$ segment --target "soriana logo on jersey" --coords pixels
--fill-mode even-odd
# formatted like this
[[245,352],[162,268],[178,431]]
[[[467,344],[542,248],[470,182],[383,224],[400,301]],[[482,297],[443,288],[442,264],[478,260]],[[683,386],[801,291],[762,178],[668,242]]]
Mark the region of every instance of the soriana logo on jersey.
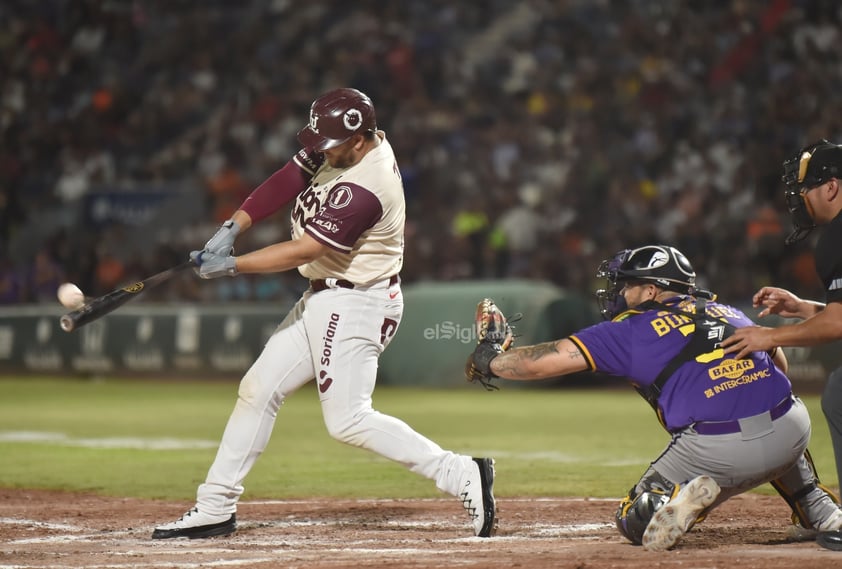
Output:
[[328,200],[328,205],[334,209],[340,209],[346,207],[352,199],[353,195],[350,186],[342,185],[332,190]]

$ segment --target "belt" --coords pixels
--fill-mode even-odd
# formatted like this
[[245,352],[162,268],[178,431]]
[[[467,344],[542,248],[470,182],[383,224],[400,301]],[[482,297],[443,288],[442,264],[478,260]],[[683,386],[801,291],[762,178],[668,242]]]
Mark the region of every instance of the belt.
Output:
[[[696,432],[703,435],[719,435],[732,434],[740,432],[741,428],[739,420],[733,420],[731,421],[723,421],[697,422],[692,425]],[[793,404],[793,400],[791,396],[784,399],[768,412],[772,420],[776,420],[786,414],[791,408]]]
[[[320,279],[310,280],[310,286],[314,293],[320,292],[332,288],[337,288],[354,289],[359,286],[347,280],[329,278],[327,279]],[[389,287],[399,282],[399,276],[396,274],[389,278]]]

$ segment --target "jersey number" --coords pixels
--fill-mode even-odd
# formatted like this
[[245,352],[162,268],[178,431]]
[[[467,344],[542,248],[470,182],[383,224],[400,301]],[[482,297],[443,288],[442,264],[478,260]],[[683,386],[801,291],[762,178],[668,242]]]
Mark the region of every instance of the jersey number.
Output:
[[303,227],[307,219],[312,216],[321,209],[321,203],[313,187],[311,186],[300,195],[292,212],[292,221]]
[[[723,358],[725,354],[723,349],[718,347],[719,345],[717,342],[715,350],[700,354],[695,357],[695,361],[702,364],[706,364],[712,361]],[[693,323],[680,327],[679,330],[683,335],[687,336],[695,331],[695,324]]]

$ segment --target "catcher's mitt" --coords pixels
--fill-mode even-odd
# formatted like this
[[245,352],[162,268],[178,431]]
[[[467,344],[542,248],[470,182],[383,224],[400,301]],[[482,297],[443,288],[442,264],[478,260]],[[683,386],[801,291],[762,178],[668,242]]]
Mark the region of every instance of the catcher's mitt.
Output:
[[486,298],[477,303],[475,320],[477,336],[477,345],[474,351],[468,359],[465,370],[467,381],[472,382],[478,382],[488,390],[500,389],[490,381],[496,377],[490,370],[490,363],[496,356],[510,348],[514,339],[513,329],[508,320],[492,299]]

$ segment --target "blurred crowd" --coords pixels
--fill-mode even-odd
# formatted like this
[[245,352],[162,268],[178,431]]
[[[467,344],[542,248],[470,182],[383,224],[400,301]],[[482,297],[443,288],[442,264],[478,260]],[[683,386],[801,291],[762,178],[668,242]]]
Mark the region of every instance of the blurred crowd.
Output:
[[[202,245],[252,189],[298,151],[295,134],[306,122],[309,104],[318,94],[338,86],[354,86],[370,95],[399,160],[406,190],[408,220],[403,281],[514,278],[545,279],[581,294],[591,294],[598,262],[623,247],[652,242],[672,243],[688,254],[704,284],[731,302],[747,301],[758,286],[769,283],[790,287],[804,296],[821,296],[808,243],[784,246],[790,224],[783,201],[782,160],[818,137],[842,142],[840,102],[842,6],[834,0],[724,0],[713,2],[678,2],[671,0],[408,0],[388,3],[381,0],[278,0],[171,2],[164,0],[11,0],[0,3],[0,303],[53,302],[59,282],[74,281],[88,294],[98,294],[171,266]],[[295,273],[202,281],[190,275],[151,294],[155,300],[285,300],[295,297],[307,283]],[[142,200],[145,192],[175,196],[153,215],[96,218],[96,195],[126,194]],[[289,235],[285,211],[247,233],[237,246],[241,250],[262,246]]]

